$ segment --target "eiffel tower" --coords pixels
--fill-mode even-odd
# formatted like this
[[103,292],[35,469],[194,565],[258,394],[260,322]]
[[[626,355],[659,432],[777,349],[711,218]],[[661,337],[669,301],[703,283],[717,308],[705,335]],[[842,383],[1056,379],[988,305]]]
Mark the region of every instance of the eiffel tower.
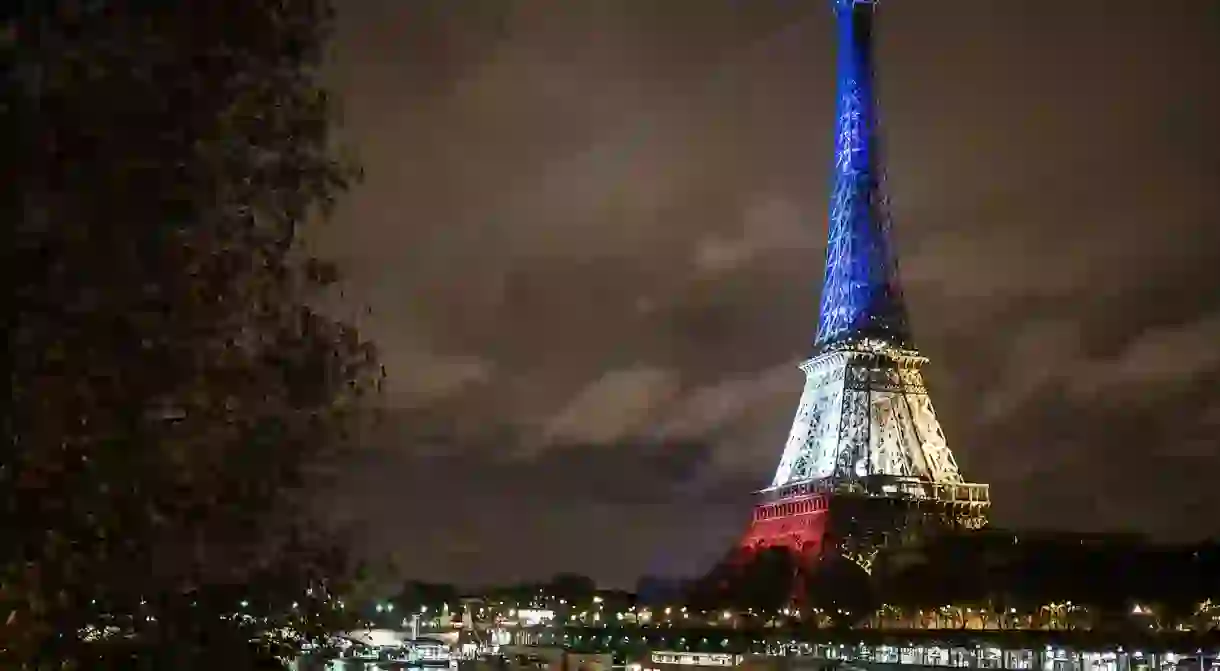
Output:
[[784,547],[798,554],[804,567],[834,557],[848,558],[869,572],[878,550],[933,530],[983,527],[990,502],[988,486],[964,481],[937,419],[920,369],[926,361],[914,346],[892,247],[873,85],[873,0],[832,0],[838,28],[838,88],[836,134],[826,263],[817,334],[809,359],[800,365],[806,382],[785,448],[770,486],[760,491],[749,528],[739,546],[747,555],[765,547]]

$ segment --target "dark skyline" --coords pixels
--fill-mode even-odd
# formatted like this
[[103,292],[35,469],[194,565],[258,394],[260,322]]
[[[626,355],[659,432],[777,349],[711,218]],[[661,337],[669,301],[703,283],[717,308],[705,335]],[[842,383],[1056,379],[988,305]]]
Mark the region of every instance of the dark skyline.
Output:
[[[350,278],[340,305],[356,313],[381,349],[389,374],[388,421],[352,468],[337,510],[357,525],[371,554],[393,553],[412,576],[468,582],[538,577],[566,569],[624,585],[641,573],[690,574],[719,557],[745,528],[750,491],[765,485],[777,463],[803,381],[795,364],[807,355],[814,335],[823,262],[834,103],[832,18],[826,0],[509,1],[365,0],[340,5],[333,80],[346,109],[344,135],[367,169],[367,180],[342,203],[338,222],[315,243],[342,262]],[[1174,540],[1220,533],[1209,497],[1220,457],[1220,300],[1216,293],[1220,255],[1220,94],[1219,10],[1211,3],[1107,1],[994,3],[894,0],[879,7],[878,78],[898,255],[916,343],[931,360],[926,372],[949,443],[969,480],[992,483],[994,525],[1139,530]]]

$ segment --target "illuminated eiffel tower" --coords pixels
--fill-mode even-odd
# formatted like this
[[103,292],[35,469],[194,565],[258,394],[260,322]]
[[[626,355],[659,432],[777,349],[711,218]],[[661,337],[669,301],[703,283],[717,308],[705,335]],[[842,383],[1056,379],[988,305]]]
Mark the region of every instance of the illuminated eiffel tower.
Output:
[[818,327],[811,358],[799,366],[807,379],[790,433],[771,485],[760,492],[749,529],[739,545],[748,554],[766,547],[782,546],[798,553],[805,567],[834,556],[849,558],[868,571],[878,549],[930,528],[977,528],[984,525],[990,501],[988,486],[964,482],[936,416],[920,370],[925,361],[913,343],[891,243],[873,85],[873,0],[833,0],[839,38],[837,119],[828,245]]

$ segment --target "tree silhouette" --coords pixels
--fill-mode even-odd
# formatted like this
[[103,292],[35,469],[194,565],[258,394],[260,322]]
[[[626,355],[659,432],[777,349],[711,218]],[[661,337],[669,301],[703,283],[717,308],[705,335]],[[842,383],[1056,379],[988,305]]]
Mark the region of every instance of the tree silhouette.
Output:
[[[3,417],[8,438],[0,449],[0,514],[7,538],[0,546],[1,666],[200,668],[226,655],[225,668],[243,668],[282,650],[248,641],[281,625],[320,633],[345,562],[300,521],[300,510],[324,463],[351,441],[369,396],[380,384],[373,350],[352,328],[313,309],[317,289],[335,279],[334,268],[303,253],[296,237],[302,225],[324,216],[353,173],[334,158],[328,136],[331,106],[316,77],[331,15],[326,0],[236,0],[129,2],[45,1],[3,16],[11,86],[6,86],[8,180],[19,192],[6,253],[16,316],[8,325],[12,399]],[[114,625],[122,645],[88,643],[78,632],[91,625]],[[220,620],[244,601],[253,615]]]
[[799,559],[790,549],[781,546],[764,548],[755,552],[747,563],[743,566],[738,578],[733,584],[733,596],[728,600],[738,608],[751,608],[765,612],[775,612],[790,605],[794,598]]
[[839,557],[831,557],[806,570],[805,579],[806,600],[809,607],[818,609],[827,615],[834,626],[845,627],[863,619],[879,606],[876,587],[870,576],[855,562]]
[[552,595],[573,604],[585,605],[591,603],[597,591],[596,582],[591,578],[580,574],[564,572],[553,575],[546,589]]
[[419,581],[410,581],[405,583],[399,591],[392,599],[397,608],[405,612],[418,612],[424,608],[433,609],[433,612],[447,605],[455,609],[460,604],[460,598],[458,590],[455,586],[441,583],[430,583]]

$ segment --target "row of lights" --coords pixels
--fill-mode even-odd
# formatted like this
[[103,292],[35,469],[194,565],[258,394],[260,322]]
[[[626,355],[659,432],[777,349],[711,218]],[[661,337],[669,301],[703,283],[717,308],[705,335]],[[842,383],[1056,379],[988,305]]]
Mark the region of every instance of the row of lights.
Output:
[[[392,613],[395,607],[393,603],[388,602],[384,603],[378,603],[375,607],[376,612],[381,613],[383,612],[388,613]],[[428,607],[425,605],[420,607],[418,614],[421,615],[426,615],[428,612]]]

